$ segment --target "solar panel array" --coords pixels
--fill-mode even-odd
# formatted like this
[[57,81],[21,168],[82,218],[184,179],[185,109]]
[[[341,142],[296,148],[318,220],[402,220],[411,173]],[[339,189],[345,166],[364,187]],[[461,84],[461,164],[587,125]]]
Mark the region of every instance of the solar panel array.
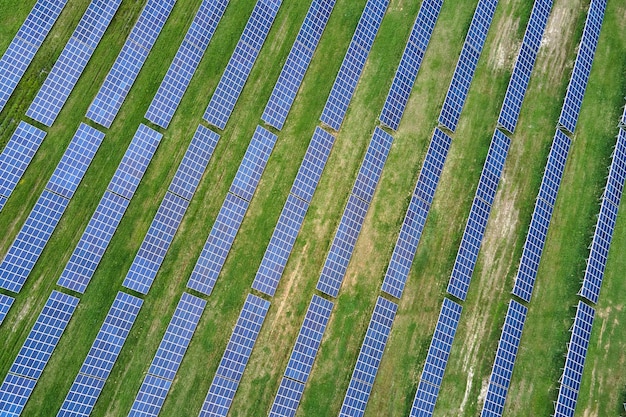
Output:
[[312,367],[333,307],[334,303],[314,294],[308,308],[289,361],[269,415],[274,416],[293,416],[297,407]]
[[66,4],[68,0],[38,0],[13,39],[7,50],[0,59],[0,111],[3,109],[12,93],[24,74],[27,68]]
[[304,158],[273,233],[252,285],[253,288],[270,296],[274,295],[301,226],[331,150],[335,139],[332,135],[317,126]]
[[286,61],[263,113],[262,120],[269,125],[279,130],[282,128],[310,63],[334,6],[336,0],[313,0]]
[[378,127],[376,127],[358,174],[335,236],[316,287],[320,291],[331,296],[336,297],[344,277],[355,245],[384,165],[394,138]]
[[55,291],[50,295],[11,367],[0,388],[0,416],[16,416],[20,415],[60,338],[74,312],[79,300],[78,298]]
[[496,355],[489,382],[488,390],[481,414],[482,417],[491,417],[502,416],[508,390],[526,316],[527,312],[527,308],[514,300],[510,300],[509,306],[500,338]]
[[573,134],[576,126],[583,98],[587,85],[598,41],[607,1],[605,0],[592,0],[590,6],[585,24],[581,41],[563,105],[559,121],[559,125],[567,131]]
[[444,0],[424,0],[421,5],[406,46],[381,113],[379,117],[380,122],[393,130],[397,130],[419,70],[427,47]]
[[190,144],[166,193],[143,241],[124,280],[123,286],[146,295],[153,282],[185,213],[211,157],[219,139],[219,135],[204,127],[199,125]]
[[53,232],[102,141],[104,134],[82,123],[73,138],[30,214],[7,253],[0,266],[0,287],[18,293],[22,287]]
[[129,416],[136,417],[156,417],[159,413],[164,402],[172,382],[175,377],[191,339],[206,305],[206,301],[184,292],[175,311],[138,393],[133,403]]
[[63,271],[57,283],[61,286],[80,293],[84,293],[130,202],[138,185],[146,170],[160,142],[162,135],[142,124],[137,130],[102,198],[97,207]]
[[249,293],[248,295],[215,375],[199,415],[203,417],[214,416],[226,416],[231,404],[255,343],[270,305],[270,302]]
[[192,77],[200,62],[207,48],[228,4],[228,0],[203,0],[185,36],[159,88],[146,113],[145,118],[163,128],[167,128],[190,82]]
[[51,126],[54,122],[86,66],[121,3],[121,0],[106,1],[102,0],[92,0],[74,32],[47,77],[44,83],[26,113],[30,117],[47,126]]
[[516,126],[522,104],[541,42],[552,6],[552,0],[537,0],[534,3],[526,30],[512,74],[509,83],[498,119],[498,125],[509,132],[513,133]]
[[0,155],[0,197],[4,197],[0,202],[0,212],[1,210],[22,177],[46,135],[45,132],[23,121],[21,121]]
[[449,355],[456,331],[462,310],[462,306],[445,297],[428,353],[410,414],[411,417],[421,417],[432,416]]
[[396,304],[379,296],[376,304],[351,378],[350,382],[339,416],[363,416],[378,369],[391,329],[397,310]]
[[157,38],[167,19],[174,5],[177,0],[148,0],[137,21],[93,102],[88,109],[86,116],[93,121],[107,128],[111,125],[126,97]]
[[433,134],[417,183],[404,219],[401,228],[381,289],[385,292],[399,299],[404,289],[406,282],[434,195],[449,149],[452,139],[437,127]]
[[57,416],[86,416],[90,415],[112,369],[142,305],[143,300],[119,291],[94,341],[86,358],[65,399]]
[[257,0],[256,4],[220,81],[203,116],[206,121],[220,129],[224,129],[261,49],[283,0]]
[[533,212],[529,229],[523,249],[522,256],[512,293],[529,303],[530,302],[539,264],[542,254],[546,237],[558,191],[562,179],[571,141],[562,131],[557,130],[554,138]]
[[187,286],[206,295],[210,295],[232,245],[248,207],[276,141],[277,136],[258,125],[244,156],[214,224],[188,282]]
[[445,127],[451,131],[455,131],[460,115],[464,105],[485,40],[494,15],[498,0],[479,0],[467,35],[449,88],[438,120],[439,124]]
[[1,325],[5,318],[12,305],[15,300],[11,297],[3,294],[0,294],[0,325]]
[[564,370],[561,379],[561,384],[555,406],[555,417],[573,417],[575,409],[582,376],[583,369],[595,313],[595,310],[581,301],[579,301],[576,315],[568,348]]
[[484,234],[490,212],[496,193],[498,185],[504,166],[511,140],[499,130],[495,130],[487,157],[482,172],[459,249],[448,286],[447,292],[462,300],[465,300]]
[[368,0],[355,31],[321,116],[320,121],[336,131],[339,130],[365,64],[375,38],[390,0]]

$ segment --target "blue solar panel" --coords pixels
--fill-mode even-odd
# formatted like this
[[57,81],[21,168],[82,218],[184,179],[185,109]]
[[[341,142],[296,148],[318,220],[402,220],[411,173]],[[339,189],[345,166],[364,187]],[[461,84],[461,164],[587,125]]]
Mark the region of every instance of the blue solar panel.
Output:
[[145,115],[147,119],[163,128],[167,128],[190,82],[193,75],[199,64],[228,4],[228,0],[203,0],[201,5],[192,22],[182,43]]
[[51,126],[54,122],[86,66],[118,8],[122,0],[92,0],[74,32],[65,47],[30,106],[26,115],[42,123],[47,126]]
[[291,417],[295,416],[296,411],[303,393],[305,386],[303,383],[295,381],[286,377],[283,377],[273,404],[268,417]]
[[91,120],[107,128],[111,125],[146,59],[173,7],[176,0],[148,0],[137,21],[93,102],[91,104],[86,115]]
[[68,0],[38,0],[12,41],[7,50],[0,60],[0,111],[3,109],[18,83],[64,7]]
[[527,308],[511,299],[507,312],[490,378],[487,394],[483,407],[481,415],[483,417],[502,416],[505,401],[513,370],[522,332],[526,317],[527,312]]
[[442,5],[444,0],[424,0],[421,5],[406,46],[381,113],[379,117],[380,122],[393,130],[397,130],[419,70]]
[[354,185],[352,190],[352,194],[358,197],[365,202],[370,203],[372,199],[379,179],[393,141],[393,137],[381,129],[377,127],[371,140],[365,156],[360,168]]
[[339,416],[363,416],[375,378],[393,322],[397,309],[397,304],[378,296],[377,302],[364,339],[350,382],[348,389],[343,401]]
[[574,133],[592,65],[603,19],[606,6],[606,0],[592,0],[590,6],[576,59],[559,120],[559,124],[570,133]]
[[[46,132],[32,126],[25,122],[21,121],[0,155],[0,196],[8,198],[19,182],[46,135]],[[1,204],[0,209],[1,211],[4,204]]]
[[334,6],[336,0],[313,0],[283,68],[262,116],[262,120],[279,130],[282,128],[317,46]]
[[108,313],[85,360],[60,409],[58,416],[83,415],[89,415],[93,409],[99,395],[114,365],[144,300],[119,291]]
[[436,327],[426,359],[423,371],[410,414],[411,417],[422,416],[431,416],[433,411],[443,376],[462,310],[460,305],[444,297],[444,299]]
[[270,302],[249,293],[231,336],[199,415],[203,417],[214,416],[226,416],[231,404],[259,333],[270,305]]
[[205,112],[204,117],[206,121],[220,129],[224,129],[244,86],[256,59],[273,23],[283,0],[258,0],[253,10],[230,60]]
[[15,299],[11,297],[3,294],[0,294],[0,325],[1,325],[12,305]]
[[163,379],[149,374],[145,378],[142,384],[139,392],[128,415],[130,417],[157,417],[173,381]]
[[568,350],[564,369],[558,396],[555,405],[555,417],[573,416],[575,410],[578,393],[580,386],[584,364],[592,328],[595,312],[593,308],[579,301],[576,316],[572,330],[572,335],[568,346]]
[[0,411],[3,416],[12,417],[16,417],[20,415],[34,388],[37,381],[32,379],[9,373],[6,377],[0,389]]
[[497,188],[504,166],[510,144],[510,140],[505,134],[498,130],[495,130],[487,157],[484,165],[476,192],[476,196],[492,206],[496,194]]
[[334,136],[317,126],[315,131],[291,189],[291,193],[304,201],[310,203],[326,163],[335,140]]
[[449,149],[452,139],[441,130],[436,128],[425,157],[424,163],[419,175],[414,194],[425,203],[429,205],[432,203],[436,189]]

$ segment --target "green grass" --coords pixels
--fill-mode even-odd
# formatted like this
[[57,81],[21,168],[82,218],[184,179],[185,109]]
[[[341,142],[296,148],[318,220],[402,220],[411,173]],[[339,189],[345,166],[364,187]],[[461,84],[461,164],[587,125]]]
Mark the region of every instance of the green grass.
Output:
[[[626,32],[623,19],[626,7],[617,0],[610,0],[588,89],[548,237],[504,414],[516,416],[551,415],[592,233],[626,91]],[[540,52],[491,215],[438,402],[435,415],[479,415],[522,248],[584,22],[588,0],[556,0],[547,42]],[[501,0],[450,151],[367,409],[367,416],[408,414],[521,38],[530,13],[530,2]],[[446,0],[358,242],[297,415],[304,416],[334,415],[339,411],[379,289],[477,1]],[[290,259],[231,408],[230,416],[267,415],[311,296],[419,6],[419,1],[392,0]],[[338,0],[321,42],[230,253],[160,415],[192,416],[198,413],[288,193],[366,1]],[[179,230],[92,415],[102,416],[127,414],[204,243],[311,2],[285,1]],[[234,48],[255,2],[231,2],[169,128],[163,131],[163,139],[87,291],[31,397],[22,415],[55,416],[122,282]],[[179,0],[77,192],[1,329],[0,372],[5,375],[73,250],[152,99],[201,1]],[[110,68],[145,1],[124,2],[64,108],[0,216],[0,254],[5,254],[42,190]],[[626,310],[622,300],[626,220],[620,214],[609,258],[576,415],[616,416],[626,398],[626,379],[621,371],[626,361]],[[25,112],[87,6],[88,0],[69,2],[0,117],[0,149],[5,144]],[[0,1],[0,52],[6,48],[34,3]]]

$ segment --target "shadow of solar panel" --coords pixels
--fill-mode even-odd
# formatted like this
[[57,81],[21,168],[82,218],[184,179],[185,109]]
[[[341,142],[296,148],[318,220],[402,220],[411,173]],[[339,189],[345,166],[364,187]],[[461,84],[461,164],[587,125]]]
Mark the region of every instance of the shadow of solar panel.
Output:
[[0,326],[4,320],[14,301],[15,301],[13,297],[7,296],[9,295],[0,294]]
[[166,396],[171,386],[172,381],[163,379],[149,374],[147,374],[141,386],[138,394],[129,413],[129,417],[154,417],[158,416]]
[[294,417],[305,387],[303,383],[295,381],[286,377],[283,377],[273,404],[268,417]]

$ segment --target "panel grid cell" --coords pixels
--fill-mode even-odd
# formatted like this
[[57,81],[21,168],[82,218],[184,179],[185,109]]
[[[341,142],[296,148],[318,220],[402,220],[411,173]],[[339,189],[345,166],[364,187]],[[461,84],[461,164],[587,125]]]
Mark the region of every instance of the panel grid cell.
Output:
[[269,413],[269,417],[294,417],[303,393],[305,386],[303,383],[284,377],[283,376],[278,391]]
[[315,130],[304,157],[291,189],[290,193],[296,196],[306,202],[310,203],[334,143],[335,137],[318,126]]
[[0,294],[0,326],[4,320],[14,301],[15,301],[13,297],[7,296],[9,295]]

